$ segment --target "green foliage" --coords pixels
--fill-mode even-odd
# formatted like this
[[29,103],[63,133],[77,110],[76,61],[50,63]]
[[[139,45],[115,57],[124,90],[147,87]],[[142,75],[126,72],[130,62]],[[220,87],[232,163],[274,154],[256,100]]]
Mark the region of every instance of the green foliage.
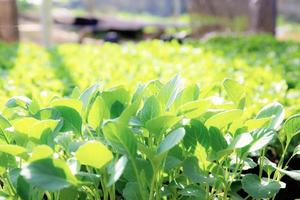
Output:
[[[223,96],[210,92],[202,97],[201,88],[196,85],[184,87],[182,79],[178,75],[165,84],[157,80],[138,86],[135,93],[123,86],[101,90],[97,84],[81,92],[77,89],[68,97],[58,97],[48,100],[46,105],[26,97],[14,97],[9,99],[0,118],[0,180],[2,184],[0,198],[33,199],[45,196],[52,199],[115,199],[122,198],[130,200],[179,199],[221,199],[242,198],[237,191],[242,190],[252,197],[257,199],[274,197],[282,186],[281,177],[285,174],[299,181],[299,170],[287,170],[287,164],[282,161],[286,155],[282,153],[282,160],[276,164],[267,158],[266,149],[271,148],[279,133],[287,140],[280,140],[284,149],[293,148],[289,140],[299,132],[299,114],[290,117],[283,123],[284,108],[280,103],[268,104],[255,115],[248,101],[244,101],[242,108],[240,102],[251,97],[246,95],[247,88],[230,79],[223,80],[224,94],[222,90],[218,93],[227,97],[220,101],[215,101]],[[263,170],[269,175],[265,177],[263,173],[249,175],[245,169],[255,168]],[[299,154],[299,146],[294,149],[293,157]],[[31,106],[33,101],[35,106],[34,113]],[[240,189],[235,189],[238,182]]]

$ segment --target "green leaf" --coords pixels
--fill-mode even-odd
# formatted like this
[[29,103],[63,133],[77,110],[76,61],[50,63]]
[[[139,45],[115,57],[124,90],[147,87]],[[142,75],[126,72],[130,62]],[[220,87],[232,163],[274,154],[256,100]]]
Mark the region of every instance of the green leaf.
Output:
[[262,163],[263,169],[266,173],[271,174],[274,170],[275,172],[276,167],[277,167],[275,163],[271,162],[267,157],[263,156],[264,157],[260,157],[258,163]]
[[3,141],[6,141],[6,143],[10,143],[12,138],[12,136],[5,130],[10,127],[11,127],[11,125],[7,119],[3,116],[0,113],[0,142],[2,138]]
[[197,142],[207,149],[208,149],[210,144],[209,137],[209,133],[207,129],[204,125],[203,123],[198,120],[194,119],[193,118],[190,122],[190,125],[186,126],[185,127],[186,132],[185,136],[183,140],[183,143],[186,148],[191,150],[191,152],[194,152],[196,148],[197,144]]
[[31,104],[32,100],[27,97],[23,96],[16,96],[11,98],[7,101],[6,106],[6,107],[10,108],[19,107],[17,106],[24,108],[24,109],[28,109],[29,105]]
[[61,195],[59,195],[61,200],[73,200],[77,199],[78,193],[77,188],[75,187],[68,187],[70,188],[65,188],[60,191],[59,194]]
[[204,99],[201,100],[188,102],[179,107],[177,112],[179,116],[180,115],[183,115],[188,118],[195,118],[199,117],[199,116],[207,111],[212,104],[210,100]]
[[288,143],[290,142],[293,137],[299,133],[300,133],[300,114],[296,114],[288,118],[285,122],[283,126],[283,130],[286,136]]
[[156,97],[155,96],[151,96],[146,100],[144,105],[140,112],[139,111],[139,116],[140,120],[144,123],[154,118],[159,116],[161,112],[161,109],[160,104]]
[[85,113],[91,101],[96,94],[96,93],[98,90],[100,86],[98,85],[100,84],[96,84],[94,85],[93,85],[88,88],[79,96],[79,100],[82,101],[83,111]]
[[108,163],[113,159],[113,156],[110,150],[101,143],[97,141],[90,141],[81,146],[79,148],[76,152],[76,157],[78,161],[82,164],[91,166],[99,169],[106,165]]
[[209,129],[210,139],[210,144],[213,150],[213,151],[218,152],[227,148],[228,145],[223,135],[220,131],[220,130],[214,127],[210,127]]
[[164,153],[168,151],[178,144],[183,138],[185,134],[185,132],[184,128],[180,128],[173,131],[169,134],[166,137],[159,145],[158,148],[157,153],[160,154]]
[[46,135],[51,133],[55,130],[59,123],[59,121],[57,120],[41,120],[43,121],[39,121],[35,123],[34,122],[32,129],[29,130],[31,131],[27,133],[29,137],[36,138],[34,139],[40,140],[43,135]]
[[20,146],[7,144],[8,145],[0,145],[0,152],[2,152],[10,154],[14,156],[22,156],[22,154],[25,154],[27,152],[26,149]]
[[269,128],[273,129],[278,130],[281,124],[284,119],[284,110],[283,106],[279,103],[275,102],[275,103],[270,104],[266,106],[262,109],[259,112],[256,117],[256,119],[266,118],[270,117],[272,118],[268,127]]
[[53,153],[54,153],[52,149],[49,146],[45,145],[39,145],[35,147],[34,147],[32,151],[31,155],[29,159],[30,162],[32,162],[36,160],[40,160],[40,159],[52,157]]
[[112,186],[115,182],[117,182],[121,175],[122,175],[128,161],[128,160],[126,156],[123,156],[118,160],[109,168],[109,172],[110,176],[107,186],[108,187]]
[[247,125],[248,131],[252,131],[258,128],[261,128],[265,126],[269,123],[272,118],[270,117],[266,117],[268,118],[251,119],[247,120],[244,124],[246,127]]
[[293,152],[293,155],[300,155],[300,144],[296,146]]
[[183,164],[183,174],[193,183],[207,184],[211,186],[214,184],[214,178],[210,177],[208,177],[204,174],[202,172],[199,167],[198,161],[197,158],[193,157],[190,157],[186,159]]
[[229,148],[235,149],[242,148],[250,144],[253,140],[253,138],[251,134],[247,132],[246,133],[242,133],[238,135],[237,134],[231,142]]
[[270,129],[262,128],[263,129],[258,129],[252,132],[253,141],[252,142],[249,146],[249,152],[253,152],[259,150],[263,148],[271,142],[275,136],[276,132],[275,131]]
[[123,87],[115,87],[103,92],[102,95],[103,99],[105,102],[109,111],[110,111],[110,117],[112,118],[116,118],[120,116],[120,115],[127,106],[129,103],[130,99],[130,95],[128,91]]
[[272,180],[267,181],[267,180],[263,178],[260,180],[258,176],[253,174],[247,174],[243,177],[242,181],[242,185],[244,190],[252,197],[258,199],[268,198],[272,198],[280,189],[280,184],[278,181]]
[[129,155],[131,158],[136,154],[137,150],[137,143],[136,139],[134,135],[128,127],[116,122],[115,122],[110,121],[103,125],[103,131],[105,139],[116,149],[119,153]]
[[293,170],[287,171],[289,170],[279,169],[277,167],[278,170],[284,174],[285,174],[293,179],[297,181],[300,181],[300,170]]
[[97,96],[95,100],[92,105],[88,115],[88,121],[89,125],[94,129],[97,129],[101,124],[104,118],[108,118],[109,116],[109,112],[102,97],[101,96]]
[[36,187],[44,190],[54,192],[71,186],[77,184],[77,180],[72,174],[69,168],[66,163],[60,160],[47,158],[48,159],[43,159],[35,161],[24,167],[22,169],[20,174],[32,187]]
[[234,80],[228,78],[224,80],[223,83],[224,88],[227,94],[230,99],[231,100],[237,104],[239,104],[240,100],[244,97],[245,93],[245,89],[244,88],[241,84]]
[[208,195],[205,190],[204,191],[201,187],[194,185],[190,185],[185,187],[183,188],[185,189],[180,190],[178,193],[183,196],[186,196],[190,198],[191,197],[197,197],[197,199],[207,199]]
[[163,107],[163,110],[168,110],[174,102],[178,93],[182,83],[181,79],[179,75],[177,75],[167,83],[161,88],[157,97],[159,101]]
[[18,176],[17,183],[17,187],[16,187],[18,195],[24,200],[30,200],[33,195],[31,194],[33,194],[33,190],[34,190],[32,186],[31,187],[27,181],[26,183],[26,181],[22,176]]
[[58,98],[60,99],[55,99],[51,102],[51,106],[55,107],[58,106],[64,106],[69,107],[75,109],[78,113],[82,113],[83,104],[80,100],[76,99],[62,98]]
[[174,103],[175,107],[176,108],[189,102],[196,101],[199,96],[200,91],[198,85],[194,84],[183,89],[178,95]]
[[219,113],[215,115],[214,115],[208,119],[205,123],[206,126],[212,126],[216,127],[220,129],[223,128],[234,121],[234,120],[238,119],[242,116],[243,112],[242,110],[236,109],[232,109],[234,110],[230,110]]
[[126,200],[139,200],[143,199],[140,193],[139,192],[138,187],[139,187],[137,183],[135,182],[128,182],[125,187],[122,193]]
[[82,119],[79,113],[74,109],[70,107],[64,106],[56,106],[58,107],[53,107],[60,113],[63,120],[63,126],[61,130],[62,131],[73,131],[78,134],[81,134],[82,120]]
[[167,129],[171,128],[181,120],[181,117],[178,117],[170,115],[163,115],[150,120],[146,122],[146,127],[149,131],[151,133],[157,136],[164,133]]

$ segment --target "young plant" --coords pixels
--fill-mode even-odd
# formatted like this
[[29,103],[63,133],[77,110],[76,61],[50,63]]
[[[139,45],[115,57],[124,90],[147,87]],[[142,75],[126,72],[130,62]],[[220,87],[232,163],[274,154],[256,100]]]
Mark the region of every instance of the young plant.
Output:
[[[76,88],[70,97],[54,97],[46,107],[41,107],[37,101],[24,97],[14,97],[9,100],[0,117],[0,197],[15,199],[105,199],[151,200],[170,199],[241,199],[245,198],[262,199],[271,199],[286,185],[280,181],[285,174],[299,181],[300,171],[288,169],[288,164],[292,157],[299,154],[299,146],[295,148],[293,155],[287,160],[288,147],[300,130],[300,114],[289,117],[284,123],[284,110],[282,104],[276,103],[265,106],[256,116],[252,116],[247,104],[249,98],[243,85],[231,79],[225,79],[222,85],[225,96],[208,96],[208,92],[195,85],[184,87],[181,78],[177,76],[165,84],[155,80],[139,86],[133,94],[121,86],[101,91],[98,85],[93,85],[80,94]],[[273,161],[267,151],[277,140],[281,142],[283,149],[281,159],[277,163]]]

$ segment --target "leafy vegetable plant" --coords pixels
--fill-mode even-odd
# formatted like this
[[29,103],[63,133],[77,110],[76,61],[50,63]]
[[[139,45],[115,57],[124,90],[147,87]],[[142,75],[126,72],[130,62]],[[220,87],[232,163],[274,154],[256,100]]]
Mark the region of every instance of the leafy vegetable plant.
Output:
[[[294,115],[284,121],[284,107],[278,103],[273,103],[264,107],[254,116],[249,117],[247,105],[247,96],[244,86],[232,79],[224,79],[223,84],[224,97],[211,95],[194,84],[184,87],[180,77],[176,76],[165,84],[155,80],[138,86],[133,94],[121,86],[101,91],[98,85],[93,85],[81,93],[76,88],[69,97],[57,97],[52,99],[47,106],[41,107],[36,100],[25,97],[14,97],[9,99],[0,117],[0,199],[103,199],[153,200],[166,199],[241,199],[250,197],[254,199],[271,199],[286,185],[280,181],[284,174],[300,181],[300,171],[288,168],[287,151],[293,139],[300,131],[300,115]],[[271,159],[267,151],[276,141],[282,145],[281,159],[277,162]],[[300,153],[298,145],[291,158]]]

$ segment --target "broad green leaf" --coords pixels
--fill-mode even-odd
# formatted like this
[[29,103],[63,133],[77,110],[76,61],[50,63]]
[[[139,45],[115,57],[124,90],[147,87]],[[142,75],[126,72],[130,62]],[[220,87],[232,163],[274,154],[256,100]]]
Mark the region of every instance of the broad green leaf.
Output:
[[3,116],[0,114],[0,129],[5,130],[7,128],[11,127],[11,125],[9,121]]
[[300,170],[293,170],[287,171],[289,170],[279,169],[277,167],[278,170],[284,174],[285,174],[293,179],[297,181],[300,181]]
[[196,185],[191,185],[187,186],[183,189],[178,192],[180,195],[189,197],[189,199],[192,197],[196,197],[198,199],[207,199],[208,197],[208,196],[207,192],[200,187]]
[[82,164],[91,166],[97,168],[101,168],[111,161],[113,158],[113,156],[110,150],[105,146],[101,143],[97,141],[90,141],[79,147],[79,148],[76,152],[76,157],[78,161]]
[[270,129],[262,128],[263,129],[258,129],[252,132],[251,134],[253,138],[253,140],[251,144],[249,146],[249,152],[253,152],[259,150],[263,148],[271,142],[274,138],[276,133],[275,131]]
[[261,128],[267,124],[272,118],[270,117],[266,117],[268,118],[251,119],[247,120],[244,124],[246,127],[247,125],[248,131],[253,131],[254,129]]
[[185,126],[186,133],[184,138],[183,141],[184,146],[192,152],[194,152],[198,143],[200,144],[207,149],[209,149],[208,148],[210,144],[209,137],[209,133],[207,129],[200,121],[194,119],[190,121],[190,125]]
[[36,160],[40,160],[40,159],[52,157],[53,153],[54,153],[52,149],[49,146],[45,145],[41,145],[34,147],[32,151],[31,155],[29,159],[30,162],[32,162]]
[[108,118],[109,116],[109,112],[103,99],[101,96],[97,96],[95,100],[92,105],[88,115],[88,121],[89,125],[94,129],[97,129],[101,124],[104,118]]
[[294,155],[300,155],[300,144],[296,146],[293,152]]
[[76,99],[62,98],[58,98],[60,99],[55,99],[51,102],[51,106],[55,107],[58,106],[65,106],[75,109],[78,113],[82,113],[83,104],[80,100]]
[[28,109],[29,105],[31,104],[32,100],[27,97],[23,96],[16,96],[11,98],[7,101],[6,106],[9,108],[19,107],[18,106],[23,108]]
[[135,101],[135,102],[131,104],[127,107],[124,110],[121,114],[118,119],[119,122],[126,126],[129,124],[131,118],[135,116],[139,108],[140,103],[139,101]]
[[126,200],[139,200],[143,199],[138,189],[139,187],[137,183],[135,182],[128,182],[125,187],[123,191],[122,190],[123,196],[124,196]]
[[251,134],[247,132],[245,133],[243,133],[235,136],[231,142],[229,148],[235,149],[242,148],[250,144],[253,140],[253,138]]
[[177,75],[162,87],[159,92],[157,97],[159,101],[163,107],[163,110],[168,110],[174,102],[178,93],[182,83],[181,79],[179,75]]
[[230,99],[231,100],[237,104],[239,104],[240,100],[244,97],[245,93],[245,89],[244,89],[243,85],[242,85],[236,81],[227,78],[223,81],[223,85],[227,94]]
[[[32,186],[31,187],[27,181],[26,183],[26,181],[22,176],[18,176],[17,183],[17,187],[16,187],[18,195],[24,200],[31,200],[31,198],[33,195],[33,190],[34,190]],[[37,198],[36,196],[35,198]]]
[[198,117],[202,114],[207,111],[212,104],[210,100],[204,99],[202,100],[188,102],[184,104],[178,108],[178,112],[176,112],[180,115],[184,115],[188,118],[194,118]]
[[154,96],[150,96],[145,102],[143,107],[139,113],[139,117],[142,122],[144,123],[154,118],[159,116],[161,112],[161,109],[160,104],[156,97]]
[[164,139],[159,145],[158,148],[157,153],[160,154],[164,153],[168,151],[179,143],[183,138],[185,134],[185,132],[184,128],[180,128],[178,129],[177,129],[168,134]]
[[197,99],[199,96],[199,89],[198,85],[194,84],[183,89],[178,95],[174,103],[175,108],[179,108],[178,107],[187,103],[190,102],[197,100]]
[[0,152],[2,152],[10,154],[14,156],[22,156],[22,154],[25,154],[27,152],[25,148],[20,146],[7,144],[8,145],[0,145]]
[[70,107],[64,106],[55,106],[57,107],[53,107],[60,113],[63,120],[63,126],[61,130],[62,131],[73,131],[78,134],[80,134],[81,133],[82,119],[79,113],[74,109]]
[[20,174],[32,187],[36,187],[44,190],[54,192],[71,186],[77,184],[77,180],[72,174],[69,168],[66,163],[60,160],[47,158],[48,159],[43,159],[35,161],[24,167],[22,169]]
[[194,157],[190,157],[186,159],[183,164],[183,174],[193,183],[197,183],[204,184],[213,185],[215,180],[212,177],[208,177],[204,174],[202,172],[199,167],[198,161],[197,158]]
[[61,195],[59,195],[61,200],[73,200],[77,199],[78,193],[77,188],[75,187],[68,187],[70,188],[65,188],[60,191],[59,194]]
[[165,162],[164,170],[167,171],[174,169],[172,168],[179,167],[181,164],[183,162],[174,156],[172,156],[168,154],[168,155]]
[[262,109],[261,109],[259,113],[257,114],[256,119],[266,118],[270,117],[272,118],[270,121],[268,128],[274,129],[278,130],[281,124],[284,119],[284,110],[283,106],[279,103],[275,102],[275,103],[270,104],[266,106]]
[[109,111],[110,111],[110,117],[112,118],[116,118],[120,116],[123,111],[127,106],[129,104],[130,98],[129,92],[123,87],[115,87],[103,92],[102,91],[102,95],[103,99],[105,102]]
[[212,117],[209,118],[205,123],[206,126],[213,126],[221,129],[222,128],[223,128],[234,121],[234,120],[238,119],[242,116],[243,112],[242,110],[236,109],[232,109],[234,110],[225,111],[212,116]]
[[291,141],[292,138],[299,133],[300,133],[300,114],[296,114],[288,118],[285,122],[283,126],[283,130],[288,142]]
[[262,163],[263,169],[266,173],[271,174],[274,170],[275,172],[276,166],[277,168],[276,164],[269,160],[267,157],[263,156],[264,157],[260,157],[258,163]]
[[104,123],[103,130],[104,136],[105,138],[119,153],[129,155],[130,159],[131,158],[136,154],[137,150],[137,142],[135,137],[131,130],[128,127],[121,124],[117,122],[112,122],[112,121],[105,124]]
[[0,142],[2,138],[3,141],[6,141],[6,143],[10,143],[11,141],[12,136],[8,133],[7,133],[6,129],[10,127],[11,127],[11,125],[9,121],[3,116],[0,113]]
[[177,123],[181,120],[181,117],[178,117],[170,115],[163,115],[150,120],[146,122],[146,127],[149,131],[151,133],[157,136],[164,133],[167,129],[171,128]]
[[16,131],[27,135],[31,133],[28,133],[34,125],[35,124],[39,122],[40,122],[40,121],[34,118],[30,117],[23,117],[25,118],[20,118],[13,121],[12,120],[12,124],[14,128]]
[[33,127],[30,129],[29,130],[27,134],[29,135],[27,136],[34,138],[38,140],[41,139],[42,136],[46,134],[52,133],[58,125],[59,121],[57,120],[41,120],[43,121],[39,121],[33,124]]
[[127,157],[125,156],[123,156],[118,160],[108,169],[110,176],[107,186],[108,187],[109,187],[115,183],[116,182],[117,182],[121,175],[122,175],[128,161]]
[[213,150],[213,151],[218,152],[227,148],[228,145],[223,135],[220,131],[220,130],[214,127],[210,127],[209,130],[210,140],[210,144]]
[[244,190],[252,197],[257,199],[272,198],[280,189],[280,183],[274,180],[271,180],[267,181],[267,180],[263,178],[260,180],[258,176],[253,174],[246,174],[242,179],[242,185]]
[[61,115],[58,110],[57,110],[53,108],[44,108],[46,109],[42,109],[37,112],[34,116],[36,119],[43,120],[52,119],[56,120],[60,119]]
[[26,117],[25,118],[21,118],[14,121],[13,124],[14,129],[19,133],[26,137],[31,138],[38,142],[42,142],[39,140],[43,137],[42,136],[52,133],[55,130],[58,125],[59,121],[50,119],[48,120],[38,120],[34,118]]
[[70,96],[71,98],[78,99],[80,95],[80,91],[79,87],[75,86],[77,87],[74,87]]
[[[96,93],[98,90],[100,86],[98,85],[100,84],[97,84],[93,85],[88,88],[79,96],[79,100],[82,101],[82,106],[84,114],[85,113],[91,101],[96,94]],[[79,113],[81,113],[80,111]]]

